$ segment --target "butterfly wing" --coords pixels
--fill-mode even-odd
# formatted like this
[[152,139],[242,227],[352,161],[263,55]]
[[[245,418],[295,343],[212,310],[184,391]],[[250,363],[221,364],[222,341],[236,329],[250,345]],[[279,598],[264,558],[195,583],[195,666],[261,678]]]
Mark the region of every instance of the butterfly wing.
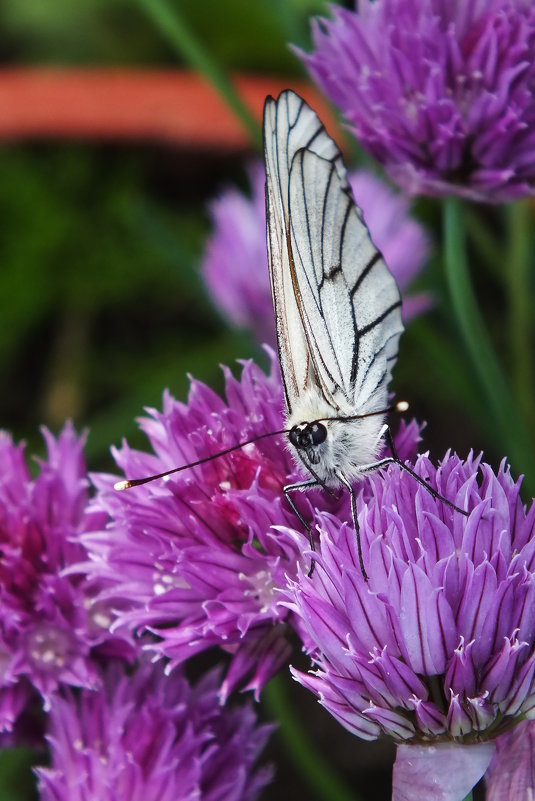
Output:
[[276,101],[269,97],[266,102],[264,124],[269,263],[277,329],[278,348],[288,409],[290,415],[308,388],[314,387],[333,409],[344,414],[355,414],[386,403],[387,386],[396,357],[399,336],[402,330],[400,296],[394,279],[371,240],[360,211],[353,200],[340,152],[315,113],[294,92],[286,91]]
[[294,407],[308,387],[314,383],[314,368],[311,358],[311,350],[303,327],[302,312],[299,307],[299,295],[296,291],[296,278],[290,241],[289,206],[289,181],[291,165],[296,152],[302,148],[307,148],[336,164],[343,176],[345,171],[339,149],[328,135],[319,119],[302,98],[290,91],[284,91],[277,99],[267,98],[264,110],[264,143],[266,174],[266,200],[267,238],[271,285],[274,306],[279,356],[288,412],[292,413]]
[[295,284],[303,327],[318,380],[326,401],[345,414],[355,414],[386,406],[388,385],[398,349],[398,341],[403,328],[401,317],[401,300],[396,282],[372,240],[345,181],[341,180],[335,165],[307,149],[301,149],[294,156],[290,170],[289,191],[290,245],[294,264]]

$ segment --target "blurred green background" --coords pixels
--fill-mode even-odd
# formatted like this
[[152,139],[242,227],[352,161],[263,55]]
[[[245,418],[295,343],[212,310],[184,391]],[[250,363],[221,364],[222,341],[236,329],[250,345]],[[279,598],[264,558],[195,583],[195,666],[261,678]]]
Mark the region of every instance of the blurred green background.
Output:
[[[28,441],[32,450],[41,448],[37,428],[42,422],[56,430],[67,416],[91,430],[87,451],[92,469],[108,465],[109,445],[125,436],[136,440],[135,417],[145,405],[159,405],[164,386],[182,397],[187,393],[187,371],[220,387],[219,364],[257,353],[249,335],[229,330],[212,306],[197,270],[209,227],[206,202],[229,183],[246,181],[243,166],[250,152],[230,155],[156,143],[38,141],[29,142],[3,142],[0,147],[0,285],[3,335],[0,339],[0,371],[4,388],[0,401],[0,424]],[[75,4],[54,0],[46,4],[25,0],[0,7],[3,64],[172,68],[184,66],[184,61],[136,3],[84,0]],[[285,43],[307,38],[309,12],[321,6],[316,2],[196,2],[180,0],[180,13],[211,55],[229,70],[299,74],[300,68]]]
[[[0,348],[0,425],[28,442],[30,453],[43,451],[37,427],[43,423],[57,431],[67,417],[90,430],[87,452],[90,470],[112,468],[108,448],[126,436],[133,445],[144,446],[134,419],[146,406],[159,406],[164,387],[185,399],[188,371],[218,389],[222,386],[219,364],[250,356],[263,358],[249,333],[230,329],[213,307],[198,271],[209,224],[207,202],[230,183],[246,186],[245,166],[254,149],[232,154],[154,142],[42,141],[37,137],[27,142],[0,142],[0,301],[2,306]],[[32,65],[171,68],[189,67],[180,51],[154,23],[145,3],[97,0],[20,0],[0,5],[0,50],[4,66]],[[496,466],[503,453],[485,413],[485,403],[460,346],[459,335],[449,313],[439,245],[417,287],[435,293],[436,309],[410,325],[404,337],[394,384],[398,397],[409,399],[413,415],[428,421],[425,443],[436,459],[450,446],[462,454],[485,447],[488,459]],[[211,57],[227,71],[304,79],[302,67],[288,47],[288,42],[309,46],[309,16],[327,8],[320,0],[175,0],[175,9]],[[301,688],[287,684],[312,737],[363,798],[389,798],[392,751],[389,745],[361,743],[342,731]],[[507,332],[502,313],[503,278],[499,269],[504,218],[499,211],[481,208],[470,212],[469,226],[475,243],[483,225],[494,232],[496,243],[482,242],[490,251],[489,269],[476,275],[476,283],[493,336],[507,363]],[[284,746],[271,755],[278,762],[279,780],[264,798],[296,798],[305,786],[290,764],[284,766]],[[438,202],[421,200],[414,209],[438,244],[441,220]],[[0,786],[0,801],[25,798],[17,777],[14,790]]]

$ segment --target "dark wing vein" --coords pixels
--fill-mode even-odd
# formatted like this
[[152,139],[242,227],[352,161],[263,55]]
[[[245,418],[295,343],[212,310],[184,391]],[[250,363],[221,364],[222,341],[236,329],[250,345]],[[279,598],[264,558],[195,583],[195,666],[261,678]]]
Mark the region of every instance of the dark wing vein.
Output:
[[363,336],[374,328],[382,322],[395,310],[401,308],[401,299],[394,303],[382,313],[378,316],[370,323],[361,329],[358,330],[357,334],[359,338]]

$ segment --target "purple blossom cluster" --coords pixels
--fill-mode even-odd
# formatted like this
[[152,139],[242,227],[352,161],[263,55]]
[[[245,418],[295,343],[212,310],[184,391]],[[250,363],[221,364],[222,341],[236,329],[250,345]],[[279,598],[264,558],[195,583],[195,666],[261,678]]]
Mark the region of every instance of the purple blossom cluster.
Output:
[[[266,438],[163,480],[120,493],[113,490],[114,476],[95,476],[98,493],[92,510],[110,519],[106,530],[85,532],[80,539],[91,558],[80,568],[103,588],[103,597],[118,610],[114,628],[128,635],[145,632],[145,647],[176,667],[193,655],[217,645],[233,657],[218,692],[222,701],[237,687],[253,689],[257,697],[265,682],[290,659],[286,630],[296,631],[316,667],[311,675],[293,671],[297,680],[319,697],[322,704],[348,730],[368,740],[385,734],[399,744],[394,780],[398,799],[418,785],[423,794],[429,782],[454,785],[450,798],[462,798],[486,770],[494,751],[494,740],[535,710],[535,505],[526,511],[520,499],[520,481],[514,482],[504,463],[496,475],[480,458],[447,455],[437,468],[425,455],[417,458],[414,470],[447,500],[470,513],[466,517],[432,495],[395,465],[363,482],[358,489],[358,516],[368,583],[360,569],[348,501],[317,490],[299,498],[300,508],[319,532],[317,550],[312,556],[301,525],[282,498],[281,487],[297,475],[282,436]],[[226,370],[226,401],[195,380],[186,405],[165,395],[163,412],[153,411],[140,423],[155,452],[145,453],[123,446],[114,456],[128,478],[143,477],[214,455],[240,442],[282,428],[280,376],[274,362],[269,376],[248,361],[239,380]],[[413,460],[420,431],[414,422],[401,428],[395,440],[402,459]],[[316,565],[312,576],[307,572],[313,555]]]
[[257,726],[256,717],[250,705],[231,711],[220,706],[217,699],[218,675],[212,672],[192,687],[178,671],[167,677],[161,668],[141,665],[132,676],[113,665],[104,674],[102,687],[96,692],[84,691],[77,697],[68,689],[54,697],[51,704],[48,739],[51,752],[51,766],[38,770],[41,801],[224,801],[253,801],[271,777],[271,768],[256,768],[256,761],[271,731],[271,726]]
[[89,487],[83,453],[84,441],[68,423],[57,439],[44,429],[48,457],[40,462],[37,476],[33,479],[25,463],[23,446],[15,446],[7,434],[0,435],[0,530],[2,559],[0,564],[1,642],[0,729],[3,747],[30,742],[42,747],[41,729],[48,721],[52,768],[39,771],[42,799],[108,801],[184,798],[214,801],[252,801],[270,778],[270,770],[257,770],[255,763],[271,729],[257,724],[252,708],[224,709],[219,702],[220,673],[211,673],[192,688],[178,671],[167,677],[162,663],[154,669],[145,664],[139,643],[124,630],[117,634],[111,631],[123,601],[106,594],[105,577],[79,568],[90,558],[83,544],[84,536],[97,536],[110,523],[106,511],[89,502]]
[[527,512],[520,499],[520,481],[514,482],[503,463],[497,475],[478,458],[460,459],[449,454],[436,469],[427,457],[419,456],[414,469],[434,489],[470,514],[466,517],[434,497],[397,466],[369,481],[369,497],[359,499],[359,519],[364,556],[369,582],[365,581],[359,568],[354,535],[346,523],[328,514],[321,515],[319,549],[315,574],[310,578],[302,573],[291,584],[288,606],[300,617],[308,635],[307,647],[317,668],[312,676],[296,672],[297,680],[321,697],[321,702],[345,727],[367,740],[384,733],[400,743],[442,741],[465,743],[479,742],[505,731],[517,715],[530,716],[535,708],[535,504]]
[[[52,767],[39,773],[42,799],[109,799],[165,797],[254,798],[268,776],[254,767],[268,730],[256,727],[251,710],[232,713],[220,705],[237,687],[259,690],[289,660],[288,629],[297,633],[315,666],[312,674],[293,673],[348,730],[368,740],[385,734],[399,744],[394,776],[395,801],[434,785],[455,785],[448,798],[461,798],[487,769],[498,737],[498,747],[488,775],[489,792],[498,798],[504,760],[518,765],[514,781],[531,782],[528,748],[512,726],[521,719],[535,717],[535,505],[526,510],[520,499],[520,487],[503,464],[497,474],[478,458],[461,459],[449,453],[436,469],[426,456],[417,457],[415,471],[446,499],[469,512],[466,517],[432,496],[396,465],[360,484],[356,496],[367,583],[360,570],[348,499],[316,490],[297,499],[304,516],[313,521],[318,538],[313,575],[308,570],[312,556],[300,522],[282,498],[281,487],[298,476],[283,436],[263,436],[282,428],[282,388],[275,360],[268,376],[250,361],[244,364],[240,380],[225,370],[226,401],[195,380],[186,404],[165,396],[163,412],[153,410],[140,422],[154,453],[131,450],[126,443],[115,454],[118,465],[131,479],[203,459],[258,435],[263,439],[160,481],[117,494],[112,475],[95,475],[96,496],[89,503],[81,440],[68,425],[57,440],[45,431],[48,453],[35,479],[28,474],[22,450],[5,437],[1,442],[2,573],[4,683],[0,699],[4,732],[11,729],[34,692],[43,695],[49,720]],[[178,668],[191,657],[214,646],[232,656],[226,675],[211,676],[191,690]],[[401,426],[395,441],[401,458],[413,461],[421,429],[414,422]],[[166,658],[154,667],[127,668],[136,648]]]
[[297,51],[317,84],[344,113],[359,141],[408,192],[436,195],[456,194],[485,202],[503,202],[534,193],[535,186],[535,9],[529,0],[359,0],[355,12],[333,5],[331,19],[315,20],[312,27],[314,48],[310,54]]
[[0,686],[0,732],[11,732],[18,717],[38,692],[47,707],[54,692],[61,684],[90,688],[98,687],[99,679],[97,664],[98,657],[108,652],[128,658],[132,650],[128,643],[112,635],[109,630],[113,615],[105,601],[95,599],[98,586],[90,586],[84,579],[74,579],[63,574],[67,568],[85,557],[85,551],[77,540],[82,532],[106,525],[103,517],[87,510],[89,484],[83,454],[84,437],[78,437],[68,423],[56,440],[45,428],[43,434],[48,452],[47,459],[40,462],[38,475],[32,479],[25,461],[23,447],[15,445],[7,434],[0,434],[0,533],[2,558],[0,564],[0,647],[2,668]]
[[[211,205],[213,230],[206,247],[202,265],[202,274],[214,302],[233,325],[252,328],[259,342],[275,343],[275,332],[266,247],[265,190],[265,173],[260,164],[254,163],[250,169],[251,199],[234,188],[228,189]],[[403,314],[406,321],[428,309],[433,300],[428,293],[407,294],[408,287],[425,265],[430,251],[430,241],[422,225],[410,216],[410,203],[402,195],[394,193],[385,183],[368,171],[358,170],[349,175],[354,197],[361,208],[375,244],[381,250],[403,293]]]
[[[120,599],[123,605],[117,625],[129,631],[149,630],[158,637],[149,646],[176,666],[197,653],[217,645],[234,654],[222,691],[224,696],[246,680],[256,691],[287,661],[289,654],[281,625],[289,615],[279,604],[275,588],[284,585],[286,571],[294,572],[301,553],[296,545],[278,536],[271,526],[296,524],[281,500],[283,483],[293,464],[280,438],[272,437],[163,480],[117,494],[113,487],[116,477],[107,474],[93,478],[99,491],[95,509],[110,516],[111,523],[105,531],[82,538],[92,560],[83,568],[106,582],[105,596]],[[192,381],[187,406],[165,394],[163,412],[150,410],[151,417],[142,419],[140,426],[149,439],[155,454],[131,450],[126,444],[114,454],[118,465],[129,478],[141,477],[202,459],[252,437],[281,428],[282,389],[275,364],[269,377],[252,363],[245,364],[241,382],[225,371],[227,403],[201,382]]]

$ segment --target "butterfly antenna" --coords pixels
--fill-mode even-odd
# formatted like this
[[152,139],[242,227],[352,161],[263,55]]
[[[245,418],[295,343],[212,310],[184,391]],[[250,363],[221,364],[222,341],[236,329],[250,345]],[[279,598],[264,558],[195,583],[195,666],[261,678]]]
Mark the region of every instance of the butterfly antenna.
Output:
[[244,447],[269,437],[289,433],[288,429],[283,429],[259,435],[230,447],[211,455],[198,460],[172,469],[161,473],[137,479],[122,480],[114,483],[114,489],[120,491],[145,484],[161,478],[165,478],[171,475],[203,464],[231,453]]
[[393,412],[399,413],[401,414],[406,412],[409,408],[409,403],[406,401],[400,401],[386,408],[358,415],[335,417],[321,418],[313,422],[322,422],[339,421],[343,422],[364,419],[372,416],[381,415]]

